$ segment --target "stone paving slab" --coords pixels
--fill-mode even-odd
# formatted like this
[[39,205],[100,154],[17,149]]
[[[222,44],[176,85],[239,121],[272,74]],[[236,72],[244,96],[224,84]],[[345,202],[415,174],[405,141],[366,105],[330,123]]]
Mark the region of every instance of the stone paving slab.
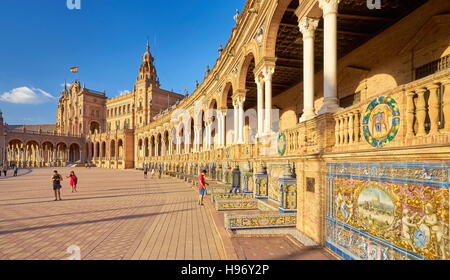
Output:
[[[67,248],[72,245],[79,246],[82,259],[91,260],[152,259],[167,260],[184,259],[219,260],[225,258],[222,242],[207,208],[198,206],[196,193],[178,180],[166,177],[162,179],[144,179],[141,172],[116,170],[75,168],[79,180],[78,193],[71,193],[67,180],[63,180],[62,201],[55,202],[50,180],[53,169],[46,168],[34,170],[26,175],[15,178],[0,179],[0,259],[48,259],[59,260],[68,258]],[[70,168],[58,168],[63,177],[70,172]]]
[[[304,248],[285,239],[257,238],[234,238],[224,229],[224,215],[215,210],[209,199],[205,199],[205,206],[197,206],[197,188],[181,180],[168,177],[144,180],[142,172],[131,170],[119,170],[74,168],[79,178],[79,193],[71,193],[67,178],[63,183],[62,195],[63,201],[54,201],[50,179],[53,168],[45,168],[30,170],[21,170],[18,177],[0,178],[0,260],[65,260],[71,255],[66,250],[73,245],[80,247],[81,259],[90,260],[176,260],[271,259],[290,259],[297,253],[302,259],[310,257],[314,259],[329,256],[320,249],[306,253]],[[59,168],[60,173],[64,176],[69,174],[71,168]],[[290,248],[287,256],[284,248]]]

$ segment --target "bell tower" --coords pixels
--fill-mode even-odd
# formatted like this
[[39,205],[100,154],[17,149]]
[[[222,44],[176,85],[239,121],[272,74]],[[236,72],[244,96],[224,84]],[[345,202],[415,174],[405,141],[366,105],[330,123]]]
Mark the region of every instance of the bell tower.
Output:
[[144,126],[148,124],[151,120],[151,115],[152,95],[153,89],[160,88],[160,84],[156,69],[154,65],[154,58],[150,51],[150,46],[148,41],[146,45],[146,50],[142,58],[142,63],[139,69],[138,76],[135,86],[135,123],[137,127]]
[[150,51],[150,46],[148,42],[147,41],[146,50],[146,51],[142,57],[142,63],[140,67],[139,72],[138,81],[144,81],[149,84],[153,85],[154,87],[159,88],[160,86],[159,79],[157,75],[156,69],[154,65],[154,59]]

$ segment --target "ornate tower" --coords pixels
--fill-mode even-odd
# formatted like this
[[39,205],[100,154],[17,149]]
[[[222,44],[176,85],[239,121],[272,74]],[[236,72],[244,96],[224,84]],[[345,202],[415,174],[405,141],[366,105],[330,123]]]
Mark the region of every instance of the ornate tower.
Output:
[[137,80],[135,86],[135,109],[136,107],[135,122],[136,126],[143,126],[148,124],[151,120],[152,91],[155,88],[159,88],[160,85],[156,69],[154,65],[154,59],[150,51],[150,46],[147,41],[146,50],[142,58],[142,63],[140,67]]

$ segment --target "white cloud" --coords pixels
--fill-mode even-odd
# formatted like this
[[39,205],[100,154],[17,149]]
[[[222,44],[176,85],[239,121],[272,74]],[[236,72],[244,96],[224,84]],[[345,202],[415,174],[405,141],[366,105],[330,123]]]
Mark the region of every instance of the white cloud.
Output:
[[40,104],[45,103],[56,98],[49,93],[48,93],[40,89],[34,88],[24,87],[20,87],[12,90],[8,92],[4,92],[4,93],[0,95],[0,101],[11,103],[20,104]]
[[60,85],[63,89],[64,88],[66,84],[68,89],[69,87],[70,89],[71,83],[65,83],[67,84],[63,83]]
[[119,94],[120,96],[125,95],[131,93],[129,90],[121,90],[123,91],[119,91]]

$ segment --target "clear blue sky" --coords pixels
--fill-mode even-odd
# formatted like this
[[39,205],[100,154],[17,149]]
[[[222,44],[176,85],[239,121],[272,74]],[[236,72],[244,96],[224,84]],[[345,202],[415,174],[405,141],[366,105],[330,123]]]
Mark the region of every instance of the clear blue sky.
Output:
[[[150,0],[81,0],[81,10],[68,10],[65,0],[0,0],[0,107],[8,124],[18,124],[55,123],[56,102],[66,78],[68,83],[77,77],[88,88],[101,91],[106,90],[108,97],[118,96],[121,91],[132,90],[148,36],[155,61],[162,88],[181,92],[186,88],[192,93],[196,80],[202,81],[206,64],[213,66],[218,56],[217,50],[220,43],[225,45],[231,33],[234,23],[233,17],[236,9],[242,10],[246,0],[209,1],[205,0],[176,0],[172,1]],[[80,66],[79,74],[70,74],[69,67]]]

